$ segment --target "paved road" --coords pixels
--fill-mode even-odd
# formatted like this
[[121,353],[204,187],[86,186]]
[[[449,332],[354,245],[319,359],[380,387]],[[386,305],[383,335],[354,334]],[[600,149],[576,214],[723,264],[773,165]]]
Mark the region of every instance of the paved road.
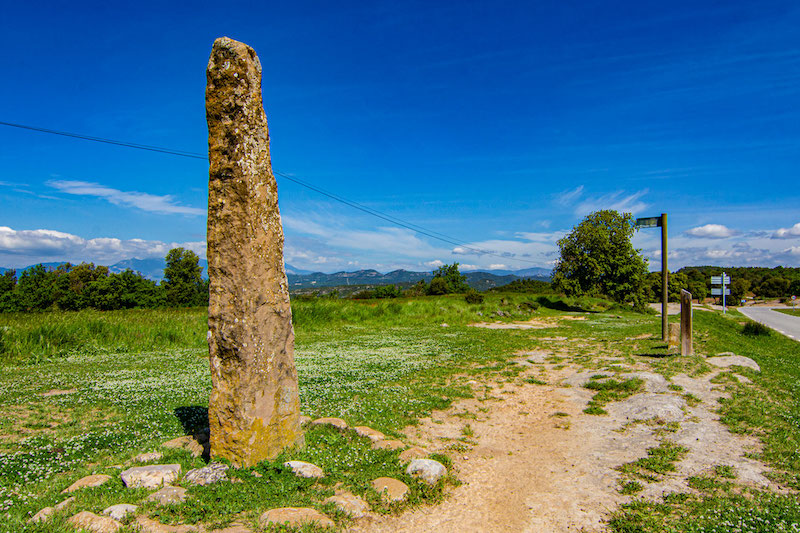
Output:
[[755,321],[763,324],[795,340],[800,340],[800,317],[793,316],[777,312],[767,307],[751,307],[747,308],[738,308],[741,313]]

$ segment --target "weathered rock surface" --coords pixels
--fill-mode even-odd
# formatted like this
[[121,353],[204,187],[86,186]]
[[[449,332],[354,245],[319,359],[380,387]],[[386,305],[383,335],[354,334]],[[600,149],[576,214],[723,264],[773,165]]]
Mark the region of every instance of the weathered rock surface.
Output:
[[373,441],[371,448],[373,449],[392,450],[403,449],[406,445],[402,441],[390,439],[391,440],[385,440]]
[[215,529],[210,531],[209,533],[253,533],[251,529],[241,524],[234,523],[229,526],[221,529]]
[[760,366],[752,359],[747,357],[736,355],[730,355],[726,356],[716,356],[707,358],[706,361],[710,364],[721,368],[725,368],[733,366],[739,366],[753,369],[757,372],[760,372]]
[[396,479],[387,477],[383,477],[373,480],[372,485],[375,490],[384,498],[390,501],[401,501],[405,499],[409,490],[408,486],[404,483]]
[[302,461],[295,460],[284,463],[284,465],[292,470],[297,476],[305,478],[320,478],[324,477],[324,471],[319,467],[313,464]]
[[419,479],[430,485],[434,485],[440,479],[446,475],[447,471],[446,467],[439,462],[431,459],[413,459],[405,470],[407,474]]
[[288,507],[272,509],[267,511],[261,515],[259,522],[262,527],[266,527],[270,524],[283,524],[295,527],[299,527],[305,524],[314,524],[318,527],[333,527],[335,524],[329,517],[311,508],[297,508]]
[[69,493],[84,488],[96,487],[105,483],[111,479],[110,475],[100,474],[86,476],[78,480],[61,492],[64,493]]
[[207,70],[206,111],[209,134],[209,196],[207,238],[208,271],[210,280],[209,315],[209,349],[212,385],[209,407],[211,453],[213,457],[224,458],[236,466],[251,466],[265,459],[272,459],[285,448],[302,442],[298,383],[294,357],[294,342],[288,286],[283,257],[283,233],[278,204],[277,185],[271,168],[267,122],[261,96],[261,65],[253,49],[242,43],[223,37],[214,42]]
[[385,439],[385,435],[381,432],[366,426],[355,426],[353,429],[359,436],[369,438],[373,442],[379,441]]
[[124,503],[111,506],[103,510],[103,514],[113,519],[118,521],[122,521],[127,515],[131,513],[135,513],[139,506],[129,504]]
[[182,487],[170,486],[166,486],[146,497],[146,501],[154,501],[162,505],[181,503],[185,501],[187,497],[187,489]]
[[68,522],[77,528],[94,533],[114,533],[123,527],[121,523],[109,517],[102,517],[87,511],[82,511],[69,518]]
[[122,480],[126,487],[133,488],[156,488],[160,486],[174,482],[178,479],[181,469],[180,464],[166,464],[164,465],[153,465],[129,468],[121,473]]
[[55,511],[59,511],[65,508],[70,505],[74,502],[76,498],[72,496],[59,503],[54,506]]
[[299,416],[299,421],[301,426],[305,426],[311,423],[312,421],[311,417],[304,415]]
[[338,507],[343,512],[354,518],[360,518],[366,515],[370,508],[367,502],[358,496],[346,491],[336,492],[335,495],[327,498],[323,503],[332,503]]
[[183,449],[189,451],[193,457],[200,457],[208,452],[208,442],[204,443],[199,442],[194,436],[188,435],[176,438],[162,444],[163,447],[174,449]]
[[181,525],[175,526],[162,524],[157,521],[144,516],[138,516],[135,523],[140,533],[193,533],[198,532],[198,528],[190,525]]
[[412,446],[412,447],[404,451],[399,454],[399,458],[400,462],[408,462],[415,459],[419,459],[426,458],[428,454],[425,450],[417,446]]
[[344,420],[340,418],[330,417],[324,417],[313,420],[311,423],[312,426],[321,425],[329,425],[341,430],[347,429],[347,424]]
[[657,373],[640,371],[641,372],[634,372],[617,376],[619,380],[640,379],[644,382],[644,390],[648,392],[659,393],[667,392],[669,389],[669,382],[665,379],[663,375]]
[[32,516],[27,522],[32,523],[44,522],[48,520],[55,512],[54,507],[49,506],[42,509]]
[[206,485],[218,482],[227,479],[227,471],[229,467],[228,465],[221,463],[211,463],[204,467],[190,470],[184,477],[183,481],[198,485]]
[[143,453],[138,455],[133,458],[133,462],[140,463],[145,463],[150,462],[157,461],[163,458],[163,453],[156,451],[149,452]]
[[645,393],[635,395],[621,401],[608,404],[604,407],[613,417],[619,420],[648,420],[654,418],[659,418],[667,422],[680,421],[685,417],[682,408],[686,403],[683,399],[670,394],[663,394]]

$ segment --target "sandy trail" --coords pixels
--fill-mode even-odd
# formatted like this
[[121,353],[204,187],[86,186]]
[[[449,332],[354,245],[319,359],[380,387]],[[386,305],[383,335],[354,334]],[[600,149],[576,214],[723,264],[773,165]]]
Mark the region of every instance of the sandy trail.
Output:
[[[441,505],[418,508],[396,516],[371,515],[357,523],[350,531],[389,532],[457,532],[470,531],[503,532],[536,532],[605,531],[608,517],[618,505],[633,498],[618,493],[620,474],[615,467],[647,455],[646,450],[656,446],[664,436],[655,431],[658,424],[632,423],[635,418],[650,418],[654,412],[681,419],[680,429],[666,437],[690,449],[675,473],[645,487],[639,497],[656,498],[665,493],[691,491],[686,482],[688,476],[701,474],[719,463],[733,466],[740,475],[739,483],[768,487],[764,465],[743,456],[759,448],[756,439],[731,434],[712,412],[721,393],[709,380],[720,371],[695,379],[680,374],[672,380],[701,399],[699,406],[686,407],[680,393],[667,388],[667,382],[657,375],[645,374],[647,392],[609,406],[609,416],[593,416],[582,413],[593,393],[581,385],[597,372],[572,364],[529,363],[525,358],[520,362],[527,367],[520,377],[535,376],[544,379],[549,385],[528,384],[519,378],[509,382],[485,384],[472,382],[477,397],[456,403],[452,408],[422,420],[419,426],[406,428],[407,441],[452,456],[458,478],[462,481]],[[465,451],[455,451],[467,432],[470,444]],[[643,363],[627,371],[648,371],[648,366]],[[540,353],[529,360],[543,361]]]

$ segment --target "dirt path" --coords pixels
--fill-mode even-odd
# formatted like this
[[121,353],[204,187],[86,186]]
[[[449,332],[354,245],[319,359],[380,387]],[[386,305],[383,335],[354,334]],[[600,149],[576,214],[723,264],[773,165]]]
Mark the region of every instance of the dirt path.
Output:
[[[608,416],[595,416],[582,413],[593,393],[581,385],[598,372],[566,362],[547,363],[547,353],[531,352],[519,360],[527,369],[511,382],[486,384],[471,382],[477,398],[459,402],[446,412],[437,412],[416,427],[406,428],[407,441],[434,451],[443,451],[453,457],[457,476],[462,482],[442,504],[409,511],[399,516],[369,516],[358,523],[350,531],[389,532],[523,531],[538,532],[605,531],[605,520],[618,505],[633,498],[619,494],[620,472],[614,468],[647,455],[647,450],[667,438],[690,449],[674,473],[647,485],[637,497],[654,498],[668,492],[688,492],[687,477],[704,473],[716,465],[731,465],[738,474],[737,483],[768,486],[765,466],[743,456],[757,449],[758,441],[729,433],[713,412],[720,393],[710,380],[722,370],[694,379],[680,374],[671,381],[685,390],[673,391],[661,375],[649,373],[645,363],[623,368],[646,382],[646,392],[607,406]],[[688,407],[681,395],[690,392],[701,402]],[[547,386],[524,382],[527,375],[543,379]],[[666,422],[674,422],[665,438],[664,430]]]

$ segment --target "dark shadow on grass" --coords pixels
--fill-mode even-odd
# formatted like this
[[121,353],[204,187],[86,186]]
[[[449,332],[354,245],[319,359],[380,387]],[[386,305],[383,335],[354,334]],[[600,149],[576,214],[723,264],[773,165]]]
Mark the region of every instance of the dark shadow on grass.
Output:
[[541,306],[549,309],[566,312],[583,312],[587,313],[595,311],[589,311],[579,306],[570,304],[561,299],[552,300],[546,296],[539,296],[536,300]]
[[674,354],[670,352],[653,352],[649,353],[641,353],[633,354],[639,357],[658,358],[662,358],[669,357],[677,354]]
[[208,412],[208,408],[201,406],[182,406],[174,409],[174,413],[180,422],[186,435],[194,435],[208,427],[209,423]]

